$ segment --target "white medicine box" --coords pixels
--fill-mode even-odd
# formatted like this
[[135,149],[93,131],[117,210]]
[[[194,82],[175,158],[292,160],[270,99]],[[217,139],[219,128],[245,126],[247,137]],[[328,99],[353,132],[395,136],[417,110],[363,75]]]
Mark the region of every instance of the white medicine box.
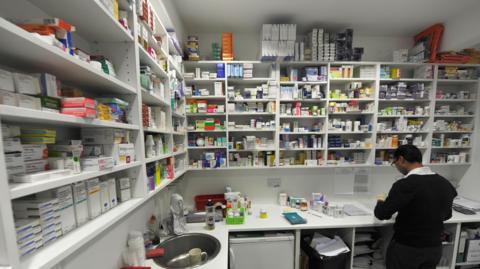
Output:
[[88,206],[87,199],[87,194],[85,182],[78,182],[74,184],[73,185],[73,195],[75,212],[76,226],[80,226],[85,223],[89,220]]
[[69,185],[57,189],[55,192],[55,196],[58,200],[60,218],[62,226],[62,230],[63,234],[65,234],[72,230],[76,228],[75,214],[72,187]]
[[465,258],[466,256],[465,261],[468,262],[479,262],[480,260],[480,239],[474,239],[476,240],[470,239],[468,241],[467,239],[465,253],[466,253]]
[[88,208],[89,216],[90,220],[95,218],[101,214],[101,208],[100,191],[99,180],[100,179],[97,178],[89,180],[86,182],[87,190],[87,196]]

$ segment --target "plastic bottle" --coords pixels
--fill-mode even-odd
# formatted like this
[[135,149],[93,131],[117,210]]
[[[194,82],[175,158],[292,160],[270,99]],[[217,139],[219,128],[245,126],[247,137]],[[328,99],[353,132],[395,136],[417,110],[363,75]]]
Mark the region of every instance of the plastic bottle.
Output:
[[209,199],[207,202],[205,207],[206,215],[205,222],[206,220],[206,228],[209,230],[214,230],[215,228],[215,211],[213,202]]

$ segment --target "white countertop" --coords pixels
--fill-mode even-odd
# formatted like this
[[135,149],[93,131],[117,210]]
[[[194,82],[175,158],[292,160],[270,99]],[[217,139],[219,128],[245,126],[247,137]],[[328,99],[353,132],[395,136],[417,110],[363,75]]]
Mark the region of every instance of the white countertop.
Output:
[[[239,225],[227,225],[223,222],[217,222],[215,230],[212,231],[206,230],[204,224],[188,224],[188,233],[205,233],[216,237],[221,242],[221,248],[220,252],[215,258],[204,265],[195,268],[202,269],[215,269],[228,268],[228,246],[229,232],[265,231],[282,230],[301,230],[312,229],[345,228],[377,226],[393,224],[394,220],[381,221],[375,218],[373,214],[366,216],[347,216],[340,218],[334,218],[322,214],[321,217],[289,208],[271,204],[259,204],[253,207],[253,214],[246,217],[245,224]],[[296,211],[307,220],[307,224],[295,225],[291,225],[283,216],[284,209]],[[447,223],[480,222],[480,214],[472,215],[466,215],[458,213],[454,211],[451,219],[446,222]],[[352,203],[361,208],[371,213],[374,205],[369,201],[356,202],[348,201],[345,203]],[[266,209],[268,213],[268,219],[260,219],[259,215],[260,209]],[[157,265],[150,259],[146,265],[155,269],[163,268]]]

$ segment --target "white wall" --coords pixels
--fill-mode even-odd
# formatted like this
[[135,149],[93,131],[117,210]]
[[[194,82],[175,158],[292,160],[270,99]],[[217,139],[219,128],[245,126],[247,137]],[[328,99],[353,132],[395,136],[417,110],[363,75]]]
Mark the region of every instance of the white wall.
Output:
[[[257,203],[276,203],[278,192],[283,191],[293,196],[310,197],[312,192],[322,192],[328,196],[339,197],[363,197],[366,195],[335,195],[334,191],[335,181],[335,169],[331,168],[307,169],[279,169],[257,170],[237,170],[188,172],[186,180],[184,183],[183,194],[185,202],[190,205],[194,205],[194,196],[200,194],[214,194],[223,193],[226,185],[231,186],[234,191],[239,191],[244,193]],[[399,178],[400,174],[391,167],[379,167],[377,168],[370,168],[370,177],[371,187],[369,197],[388,192],[395,179]],[[433,169],[444,176],[455,184],[457,179],[451,172],[452,170],[448,168],[434,167]],[[273,188],[267,186],[267,178],[281,178],[281,187],[277,189]]]
[[[410,48],[413,44],[413,39],[410,37],[375,36],[374,36],[364,36],[354,35],[354,47],[365,47],[363,61],[392,61],[392,50],[403,48]],[[256,60],[260,54],[260,47],[261,43],[260,38],[260,33],[234,33],[234,48],[235,58],[242,60]],[[221,43],[221,33],[189,33],[187,34],[199,36],[201,57],[210,57],[211,53],[211,46],[212,42]],[[301,40],[298,37],[297,40]]]
[[462,16],[454,17],[448,20],[444,24],[445,30],[442,42],[441,51],[452,50],[460,50],[465,48],[476,47],[480,46],[480,7],[469,11]]

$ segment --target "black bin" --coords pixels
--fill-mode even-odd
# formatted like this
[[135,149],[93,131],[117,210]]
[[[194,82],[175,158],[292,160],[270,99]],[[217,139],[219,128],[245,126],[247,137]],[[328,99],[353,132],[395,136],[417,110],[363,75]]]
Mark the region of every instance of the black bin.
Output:
[[346,268],[347,263],[350,253],[342,253],[336,256],[329,257],[321,255],[314,249],[310,247],[311,237],[307,236],[302,238],[301,243],[301,249],[307,254],[309,262],[309,269],[342,269]]

